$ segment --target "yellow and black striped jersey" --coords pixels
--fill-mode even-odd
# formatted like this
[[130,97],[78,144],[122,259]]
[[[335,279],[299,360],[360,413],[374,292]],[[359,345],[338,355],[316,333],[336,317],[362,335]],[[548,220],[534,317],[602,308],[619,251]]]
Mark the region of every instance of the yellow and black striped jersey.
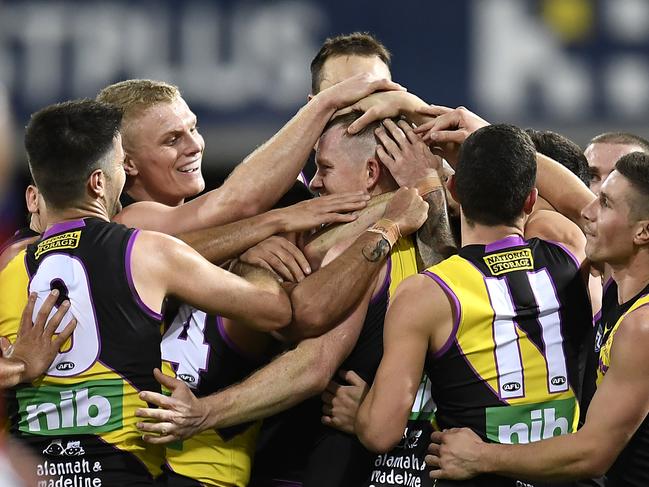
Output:
[[[596,377],[596,384],[600,384],[610,367],[611,351],[616,335],[626,316],[630,313],[641,307],[649,304],[649,285],[631,299],[622,304],[618,304],[618,286],[612,279],[606,286],[602,301],[602,309],[601,318],[597,325],[593,350],[597,358]],[[637,487],[649,485],[649,415],[643,421],[607,473],[607,486],[628,486]]]
[[432,383],[433,397],[437,405],[436,420],[440,428],[470,427],[485,440],[502,443],[527,443],[575,431],[579,417],[578,394],[580,386],[578,367],[578,349],[592,325],[589,297],[576,260],[563,246],[537,239],[526,241],[519,237],[510,237],[487,245],[471,245],[463,247],[458,254],[424,271],[443,288],[453,305],[455,321],[451,336],[441,349],[427,358],[426,371]]
[[[211,394],[242,380],[260,366],[260,361],[239,348],[229,337],[220,316],[209,315],[188,305],[182,305],[163,338],[161,347],[163,363],[167,373],[184,381],[198,397]],[[205,485],[212,486],[246,486],[249,481],[252,462],[260,421],[217,430],[208,430],[188,439],[169,445],[166,450],[166,462],[163,475],[158,483],[180,487]]]

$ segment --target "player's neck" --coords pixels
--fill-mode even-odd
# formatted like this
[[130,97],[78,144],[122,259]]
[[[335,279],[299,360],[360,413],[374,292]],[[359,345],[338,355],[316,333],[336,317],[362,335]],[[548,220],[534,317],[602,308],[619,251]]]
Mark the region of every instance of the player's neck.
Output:
[[468,223],[466,219],[462,214],[461,223],[461,228],[462,246],[473,245],[487,245],[506,238],[510,236],[519,236],[522,238],[524,237],[522,220],[514,225],[503,225],[489,226],[476,223]]
[[150,201],[159,203],[174,207],[182,205],[184,203],[184,199],[176,200],[172,200],[153,193],[149,191],[136,179],[128,188],[124,190],[135,202]]
[[617,284],[618,294],[618,303],[624,303],[631,299],[649,284],[649,251],[642,250],[635,253],[625,264],[611,265],[611,275]]
[[110,217],[105,207],[97,201],[93,201],[92,203],[81,204],[77,206],[64,209],[54,209],[48,206],[46,226],[48,228],[55,224],[73,220],[77,220],[85,218],[98,218],[106,221],[110,221]]

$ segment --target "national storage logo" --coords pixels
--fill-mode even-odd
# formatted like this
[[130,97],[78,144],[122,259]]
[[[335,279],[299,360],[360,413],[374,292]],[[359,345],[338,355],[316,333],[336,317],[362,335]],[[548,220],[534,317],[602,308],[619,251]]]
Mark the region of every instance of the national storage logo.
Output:
[[43,254],[54,250],[63,249],[73,249],[78,247],[81,234],[81,230],[70,232],[68,232],[48,238],[39,243],[35,252],[35,258],[38,259]]
[[485,263],[493,275],[497,276],[502,274],[519,270],[534,270],[534,263],[531,250],[527,248],[518,250],[512,250],[495,254],[488,255],[483,257]]
[[123,427],[123,382],[119,379],[107,379],[73,384],[64,384],[56,386],[28,387],[16,391],[20,418],[18,428],[21,432],[42,435],[61,435],[92,434],[113,431]]

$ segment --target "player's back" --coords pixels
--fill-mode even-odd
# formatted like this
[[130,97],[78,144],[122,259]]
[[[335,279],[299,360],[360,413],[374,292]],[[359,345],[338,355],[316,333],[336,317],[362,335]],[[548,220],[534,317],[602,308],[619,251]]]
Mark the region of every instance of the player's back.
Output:
[[519,237],[510,237],[488,245],[470,245],[462,248],[458,255],[430,268],[426,273],[442,286],[455,306],[455,321],[452,335],[443,348],[427,360],[426,369],[433,384],[434,398],[438,406],[436,418],[441,428],[468,426],[488,441],[504,443],[525,443],[574,431],[578,420],[578,349],[591,325],[589,300],[577,261],[562,246],[536,239],[527,242]]
[[[220,316],[209,315],[188,305],[183,304],[163,337],[161,346],[163,362],[166,372],[184,381],[197,397],[207,396],[242,380],[263,364],[261,359],[245,352],[231,339]],[[166,463],[163,469],[163,475],[158,480],[159,486],[191,487],[200,485],[213,486],[243,486],[248,485],[256,440],[260,422],[254,422],[216,430],[210,429],[185,440],[168,444],[166,451]]]
[[135,408],[147,406],[138,396],[140,390],[160,390],[152,375],[152,368],[160,366],[160,315],[145,307],[135,290],[131,273],[131,251],[138,231],[93,218],[57,223],[47,231],[38,242],[28,247],[25,262],[30,279],[28,290],[39,293],[36,309],[53,288],[60,291],[60,300],[70,299],[70,311],[78,323],[70,342],[63,347],[44,377],[29,385],[21,386],[12,391],[9,411],[12,433],[37,450],[45,459],[38,469],[38,475],[50,475],[82,484],[96,478],[106,485],[147,485],[158,471],[162,458],[161,449],[144,443],[136,427]]

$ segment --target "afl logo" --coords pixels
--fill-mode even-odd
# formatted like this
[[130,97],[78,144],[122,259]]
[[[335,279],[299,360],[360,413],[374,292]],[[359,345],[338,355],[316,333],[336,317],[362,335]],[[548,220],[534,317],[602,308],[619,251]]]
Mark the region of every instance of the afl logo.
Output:
[[183,381],[187,383],[193,384],[195,381],[195,377],[189,374],[179,374],[178,377]]
[[556,386],[563,385],[566,383],[566,378],[563,376],[556,376],[551,378],[551,384]]
[[511,382],[504,384],[502,387],[503,390],[507,392],[512,392],[517,391],[521,388],[521,384],[517,382]]
[[66,362],[62,362],[57,365],[56,368],[57,370],[62,371],[72,370],[75,366],[74,362],[67,361]]

